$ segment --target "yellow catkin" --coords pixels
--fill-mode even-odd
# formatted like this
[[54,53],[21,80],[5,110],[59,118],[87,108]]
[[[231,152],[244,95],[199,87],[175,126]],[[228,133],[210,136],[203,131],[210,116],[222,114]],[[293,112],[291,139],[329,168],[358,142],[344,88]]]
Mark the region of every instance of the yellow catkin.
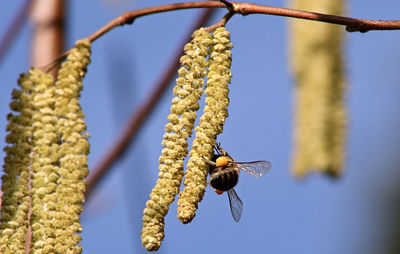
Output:
[[32,78],[31,72],[21,75],[18,81],[19,89],[14,89],[12,93],[12,101],[10,105],[11,110],[15,112],[8,115],[8,121],[7,130],[9,133],[6,138],[8,145],[3,149],[6,153],[3,166],[4,172],[2,179],[2,190],[3,194],[2,199],[1,214],[0,237],[0,253],[24,253],[25,245],[25,237],[28,227],[27,223],[30,199],[28,192],[28,184],[30,159],[30,155],[32,151],[32,144],[31,140],[32,132],[32,117],[34,108],[32,102],[34,82]]
[[180,59],[182,66],[178,72],[179,76],[173,91],[176,96],[172,100],[171,112],[168,117],[168,122],[165,127],[166,132],[163,139],[162,144],[163,145],[162,154],[159,159],[159,178],[150,195],[150,199],[146,204],[144,211],[143,222],[143,227],[141,232],[142,244],[148,251],[153,251],[158,250],[164,237],[164,218],[168,211],[170,202],[171,204],[179,190],[183,174],[184,160],[188,152],[187,147],[187,138],[191,136],[196,118],[196,112],[199,108],[198,102],[203,92],[202,87],[204,83],[203,79],[206,73],[207,62],[205,58],[209,53],[209,45],[211,41],[211,35],[202,28],[193,33],[191,42],[185,45],[184,49],[185,53]]
[[58,118],[56,125],[57,132],[60,138],[60,143],[58,151],[59,161],[57,185],[56,191],[58,200],[56,220],[53,226],[55,229],[55,249],[56,253],[81,253],[82,248],[79,244],[81,237],[78,233],[82,231],[79,215],[83,209],[84,195],[86,187],[85,178],[89,174],[88,165],[89,144],[87,139],[89,135],[86,131],[86,125],[84,121],[84,117],[79,101],[80,93],[83,87],[82,80],[87,71],[87,67],[90,62],[91,46],[88,40],[81,40],[76,43],[75,48],[68,54],[67,61],[63,63],[57,77],[55,95],[56,102],[55,107],[55,112]]
[[184,223],[189,223],[195,216],[195,212],[204,195],[207,184],[207,179],[209,166],[206,160],[211,160],[213,155],[213,149],[216,144],[217,135],[222,132],[226,117],[228,117],[229,92],[228,85],[231,79],[231,74],[230,70],[231,62],[231,53],[232,45],[230,42],[230,33],[223,27],[219,27],[213,34],[212,44],[210,48],[210,53],[208,79],[206,86],[205,93],[207,96],[205,100],[206,104],[203,115],[201,116],[199,125],[196,129],[196,137],[193,141],[184,181],[185,187],[183,191],[179,194],[178,207],[178,218]]
[[[86,126],[83,120],[84,116],[79,103],[80,92],[82,88],[82,79],[86,72],[86,68],[90,61],[90,43],[84,40],[78,42],[68,55],[67,61],[63,63],[59,71],[55,85],[41,78],[35,87],[35,94],[33,101],[36,110],[33,115],[33,142],[32,169],[33,173],[32,186],[32,203],[33,209],[31,221],[32,227],[32,239],[31,248],[33,253],[81,253],[82,247],[78,244],[82,237],[76,233],[82,232],[79,217],[84,199],[85,183],[84,179],[88,173],[88,161],[89,145],[87,139]],[[44,76],[40,72],[39,77]]]
[[[294,19],[291,23],[291,51],[292,67],[296,82],[295,95],[295,130],[294,135],[295,145],[293,157],[293,174],[297,177],[303,177],[307,172],[317,171],[337,176],[342,172],[344,164],[344,156],[347,115],[344,101],[345,93],[345,82],[342,52],[343,48],[344,32],[343,28],[332,25]],[[292,0],[291,7],[296,9],[340,15],[344,13],[344,1],[316,0]]]

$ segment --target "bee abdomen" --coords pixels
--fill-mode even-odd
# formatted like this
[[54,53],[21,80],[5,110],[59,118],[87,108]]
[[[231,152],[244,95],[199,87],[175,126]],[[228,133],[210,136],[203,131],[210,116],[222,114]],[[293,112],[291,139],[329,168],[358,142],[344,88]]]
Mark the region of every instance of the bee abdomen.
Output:
[[214,188],[221,191],[226,191],[233,188],[238,182],[238,175],[239,177],[238,171],[234,168],[224,168],[226,169],[221,169],[212,174],[210,178],[210,185]]

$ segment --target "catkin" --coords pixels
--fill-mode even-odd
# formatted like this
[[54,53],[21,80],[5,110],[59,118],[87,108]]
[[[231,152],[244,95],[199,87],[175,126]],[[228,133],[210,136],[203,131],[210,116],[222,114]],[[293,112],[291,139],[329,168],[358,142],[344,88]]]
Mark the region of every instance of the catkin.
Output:
[[[82,210],[82,204],[84,200],[85,183],[84,179],[88,173],[87,157],[89,150],[89,145],[87,139],[86,126],[83,120],[84,116],[79,103],[80,92],[82,88],[82,79],[86,72],[86,67],[90,61],[90,43],[86,41],[78,41],[59,70],[56,83],[42,81],[35,86],[35,95],[32,101],[35,107],[32,139],[33,143],[32,162],[32,213],[31,221],[32,227],[32,238],[31,249],[33,253],[81,253],[82,247],[78,244],[82,238],[78,234],[82,229],[79,220],[79,215]],[[45,74],[38,73],[39,78]]]
[[[309,172],[316,171],[336,176],[341,174],[344,164],[344,156],[347,115],[345,104],[345,82],[342,52],[343,48],[344,32],[342,28],[329,24],[322,24],[301,20],[292,20],[291,25],[291,53],[292,67],[296,83],[295,92],[295,119],[293,164],[293,174],[297,177],[302,177]],[[318,0],[292,0],[291,8],[340,15],[344,13],[344,1]]]
[[185,45],[184,54],[180,60],[182,67],[178,71],[179,76],[176,82],[173,92],[176,96],[172,99],[171,111],[167,118],[169,122],[165,126],[166,133],[164,135],[162,143],[163,147],[162,154],[159,159],[159,178],[150,195],[150,200],[147,201],[144,211],[143,222],[143,227],[141,232],[142,244],[148,251],[153,251],[158,250],[164,237],[164,218],[168,211],[170,202],[171,204],[179,190],[183,174],[184,160],[188,152],[187,147],[187,138],[191,136],[196,118],[196,112],[199,108],[198,102],[203,92],[202,87],[204,83],[203,79],[206,74],[207,63],[206,58],[210,52],[208,48],[211,41],[211,36],[205,29],[201,28],[193,33],[191,42]]
[[209,62],[208,80],[204,91],[207,96],[205,100],[206,104],[203,114],[200,119],[199,126],[196,127],[196,137],[193,141],[189,159],[187,163],[187,169],[185,173],[184,190],[179,194],[178,207],[178,218],[184,223],[189,223],[195,216],[195,212],[204,195],[207,184],[207,179],[209,166],[206,160],[211,160],[213,155],[213,149],[216,144],[217,135],[222,132],[226,117],[228,117],[229,91],[228,85],[232,76],[230,71],[231,61],[231,53],[232,45],[230,42],[230,33],[223,27],[219,27],[213,34],[212,43],[210,49],[211,52]]
[[[22,74],[18,80],[19,89],[14,89],[12,93],[12,101],[9,107],[15,112],[8,115],[8,121],[7,130],[9,133],[6,137],[6,141],[9,145],[4,148],[6,155],[3,166],[4,172],[2,179],[2,197],[0,235],[0,253],[24,253],[25,245],[25,238],[28,228],[27,223],[30,199],[28,191],[29,168],[31,163],[32,143],[31,139],[33,129],[32,125],[33,121],[32,117],[34,109],[32,101],[36,79],[36,71],[32,70],[27,73]],[[48,82],[52,78],[45,78]]]
[[58,73],[55,92],[55,113],[58,119],[56,127],[60,140],[58,152],[59,161],[57,187],[56,191],[58,200],[57,215],[56,220],[54,224],[56,241],[55,246],[56,253],[82,253],[82,248],[79,244],[81,237],[78,233],[82,231],[79,215],[83,209],[84,195],[86,187],[85,178],[89,174],[88,165],[89,144],[88,139],[89,135],[86,131],[86,125],[84,121],[84,117],[79,101],[80,93],[83,87],[82,80],[87,71],[87,67],[90,63],[91,47],[89,40],[79,40],[68,56],[67,61],[63,63]]

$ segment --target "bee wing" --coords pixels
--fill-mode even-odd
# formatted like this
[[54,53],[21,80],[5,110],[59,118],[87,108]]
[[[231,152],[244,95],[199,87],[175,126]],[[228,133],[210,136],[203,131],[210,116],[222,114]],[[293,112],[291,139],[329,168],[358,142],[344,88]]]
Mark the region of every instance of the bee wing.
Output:
[[243,206],[243,202],[241,200],[238,196],[234,189],[232,188],[227,191],[228,194],[230,207],[231,213],[235,222],[239,222],[240,219],[242,215]]
[[258,177],[262,176],[270,170],[272,166],[271,162],[267,161],[255,161],[253,162],[237,162],[238,168],[248,173],[253,176]]

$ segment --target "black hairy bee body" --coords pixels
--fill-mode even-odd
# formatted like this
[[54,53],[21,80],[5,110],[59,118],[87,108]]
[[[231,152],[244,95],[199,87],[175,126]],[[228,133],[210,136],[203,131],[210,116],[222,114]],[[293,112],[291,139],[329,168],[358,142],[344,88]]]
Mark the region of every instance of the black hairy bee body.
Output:
[[233,188],[238,183],[239,175],[239,171],[237,167],[226,167],[222,166],[220,167],[211,167],[210,170],[210,185],[215,189],[221,191],[226,191]]

